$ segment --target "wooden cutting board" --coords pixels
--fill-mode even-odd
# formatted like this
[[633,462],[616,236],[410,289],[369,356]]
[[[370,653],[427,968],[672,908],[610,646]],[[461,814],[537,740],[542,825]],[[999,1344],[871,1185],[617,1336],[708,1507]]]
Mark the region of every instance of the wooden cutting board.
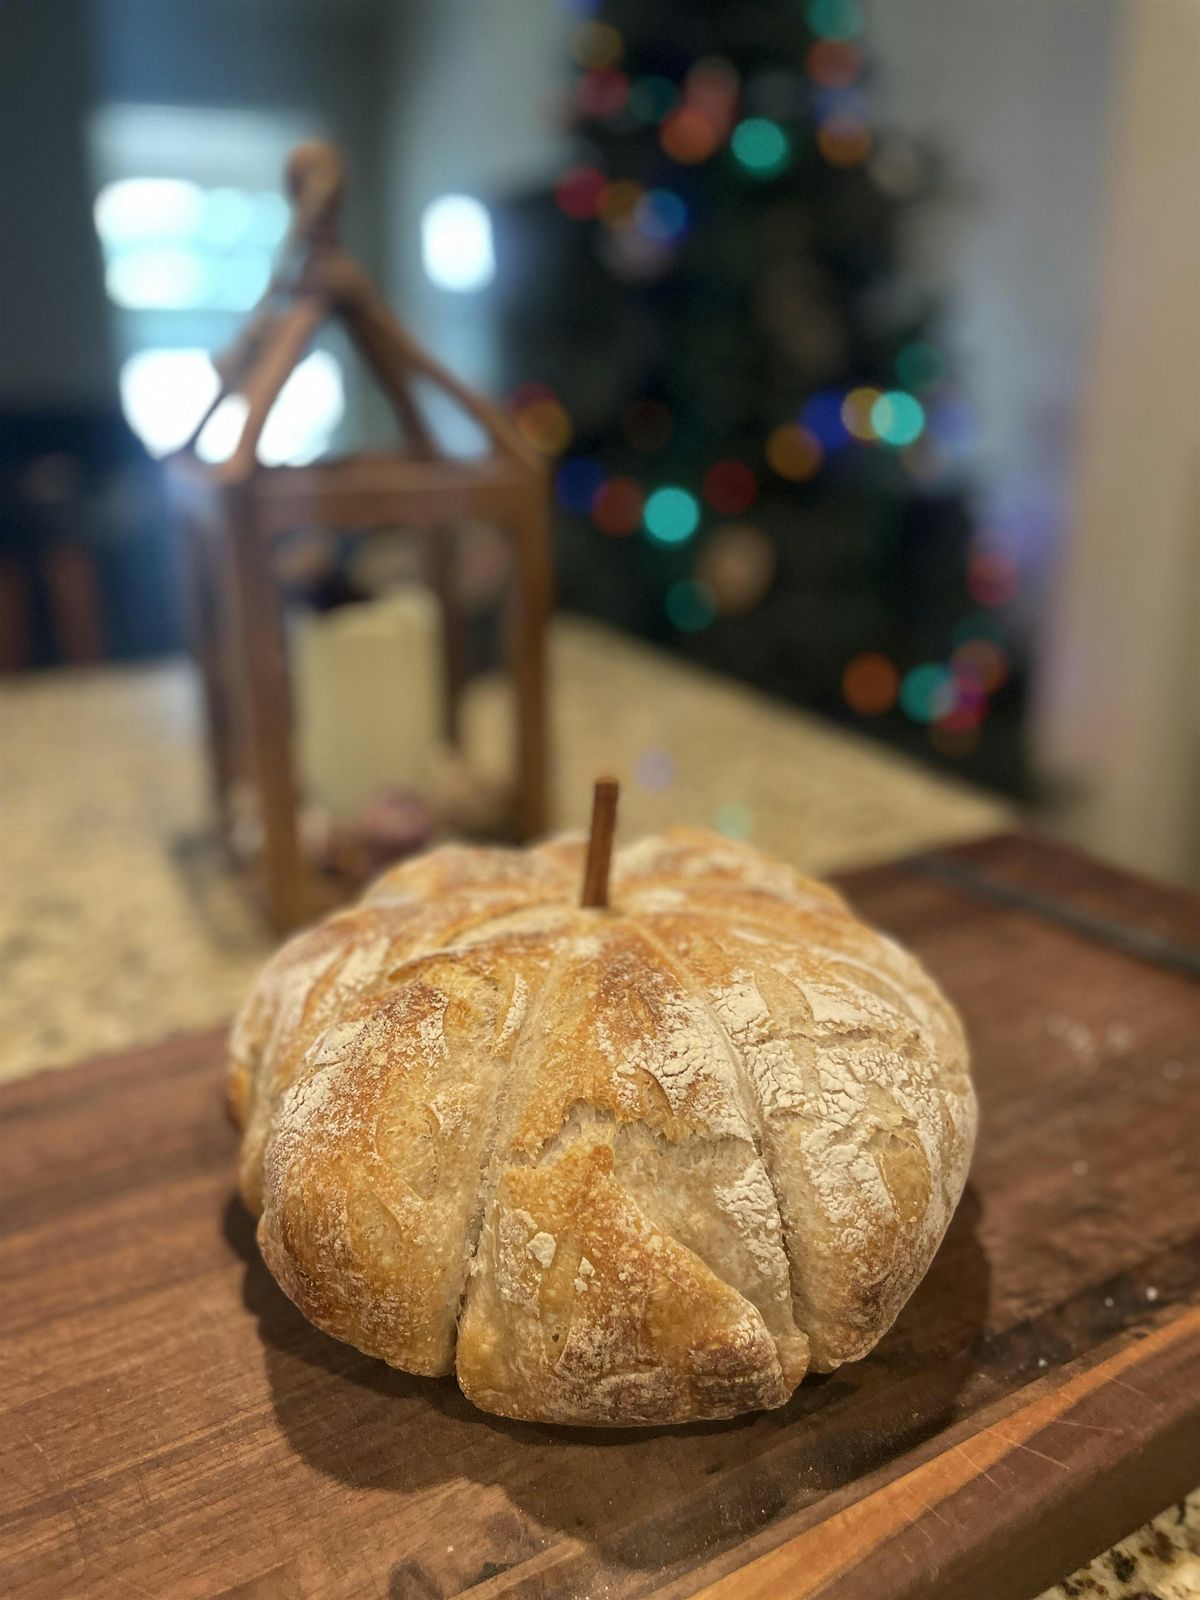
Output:
[[1200,947],[1199,904],[1030,840],[1008,838],[848,877],[843,884],[865,915],[914,946],[962,1009],[973,1041],[983,1123],[971,1184],[934,1266],[893,1330],[866,1361],[805,1383],[785,1409],[728,1424],[607,1434],[510,1424],[473,1411],[452,1384],[398,1374],[309,1328],[259,1262],[250,1221],[233,1195],[234,1138],[221,1112],[222,1040],[216,1032],[41,1076],[2,1091],[5,1379],[0,1430],[0,1583],[9,1597],[333,1597],[658,1596],[1017,1597],[1032,1594],[1200,1482],[1200,984],[1184,970],[1130,955],[1018,904],[1000,903],[973,875]]

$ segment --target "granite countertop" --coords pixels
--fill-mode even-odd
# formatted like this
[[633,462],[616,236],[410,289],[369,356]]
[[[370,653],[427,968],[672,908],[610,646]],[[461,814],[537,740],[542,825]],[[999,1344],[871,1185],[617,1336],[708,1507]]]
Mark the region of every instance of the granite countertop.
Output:
[[[234,1010],[272,941],[206,846],[208,798],[201,758],[198,694],[187,663],[54,672],[12,680],[0,692],[0,802],[3,812],[0,948],[5,987],[0,1079],[220,1022]],[[565,828],[586,825],[594,776],[609,771],[622,780],[621,831],[626,839],[679,822],[747,829],[754,843],[810,872],[823,873],[873,862],[939,843],[980,836],[1012,824],[1009,807],[853,736],[585,622],[560,618],[551,640],[556,821]],[[507,722],[495,695],[486,685],[463,707],[468,746],[482,768],[498,765]]]
[[[233,1011],[272,941],[206,844],[208,815],[195,684],[186,663],[55,672],[11,681],[0,691],[0,960],[3,975],[0,1080],[220,1022]],[[848,869],[927,847],[981,836],[1013,824],[1011,808],[857,737],[578,620],[559,619],[551,640],[556,820],[565,828],[586,824],[593,777],[606,770],[622,779],[621,829],[627,838],[681,821],[744,831],[762,848],[816,874]],[[1200,1595],[1200,1497],[1198,1493],[1047,1593],[1091,1600],[1196,1600]],[[504,727],[485,691],[466,707],[466,730],[484,764]]]

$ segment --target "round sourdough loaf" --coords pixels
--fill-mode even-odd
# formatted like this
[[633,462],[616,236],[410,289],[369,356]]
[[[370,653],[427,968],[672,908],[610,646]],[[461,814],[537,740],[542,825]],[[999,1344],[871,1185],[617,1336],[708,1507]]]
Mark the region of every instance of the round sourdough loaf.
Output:
[[610,910],[577,907],[583,842],[563,839],[528,851],[447,847],[388,872],[357,906],[292,939],[265,968],[235,1027],[229,1101],[242,1134],[240,1183],[270,1272],[310,1320],[329,1333],[414,1374],[452,1373],[477,1406],[510,1417],[569,1424],[630,1425],[717,1418],[784,1403],[810,1367],[823,1372],[865,1355],[888,1328],[929,1265],[964,1185],[976,1120],[964,1035],[955,1013],[914,958],[855,918],[837,892],[720,836],[679,829],[628,847],[615,856]]

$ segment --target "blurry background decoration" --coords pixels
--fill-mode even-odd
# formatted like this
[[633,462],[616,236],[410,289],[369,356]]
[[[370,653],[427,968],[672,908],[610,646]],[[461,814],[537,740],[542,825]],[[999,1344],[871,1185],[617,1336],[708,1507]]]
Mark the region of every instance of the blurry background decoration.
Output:
[[[506,418],[437,364],[398,325],[368,278],[341,248],[336,226],[344,189],[341,159],[331,145],[309,140],[289,153],[286,170],[292,217],[254,308],[230,347],[217,356],[206,405],[166,465],[183,540],[196,655],[205,698],[211,779],[219,833],[232,863],[259,887],[275,929],[287,932],[443,831],[477,832],[488,780],[465,766],[459,703],[469,667],[509,669],[512,693],[509,777],[490,783],[496,802],[481,831],[505,839],[534,839],[548,827],[544,636],[550,605],[546,467]],[[399,443],[390,451],[343,454],[316,462],[299,431],[277,455],[264,444],[314,356],[305,354],[318,333],[336,320],[360,354],[393,412]],[[460,540],[478,536],[477,523],[495,528],[513,559],[486,660],[467,662],[459,573]],[[478,435],[480,447],[470,458],[454,458],[439,446],[427,419],[423,393],[436,394]],[[399,548],[400,562],[374,586],[362,556]],[[461,806],[463,787],[476,791],[473,807]]]
[[1021,793],[1027,786],[1022,739],[1025,639],[1010,613],[1022,580],[1012,535],[982,520],[964,450],[973,419],[939,330],[936,299],[904,270],[898,251],[906,216],[944,186],[942,157],[890,131],[874,108],[875,57],[858,0],[776,0],[751,7],[711,0],[682,8],[668,0],[605,0],[576,8],[565,102],[574,145],[553,185],[507,204],[497,218],[503,326],[513,413],[529,440],[558,460],[559,568],[563,601],[767,689]]
[[[844,0],[454,0],[256,0],[50,0],[4,7],[0,59],[6,237],[0,305],[0,665],[159,654],[182,645],[182,609],[157,460],[185,437],[214,392],[208,353],[224,346],[264,284],[286,220],[276,187],[282,153],[300,137],[335,134],[354,171],[346,239],[430,346],[473,383],[503,395],[523,436],[552,466],[561,603],[1038,806],[1041,818],[1136,866],[1195,878],[1199,708],[1193,655],[1197,397],[1195,8],[1183,5]],[[299,363],[260,443],[264,460],[296,463],[384,438],[389,419],[350,346],[329,329]],[[380,555],[355,544],[321,580],[328,593],[377,589]],[[483,535],[463,552],[463,585],[493,593],[500,557]],[[452,409],[431,410],[447,448],[468,446]],[[1140,756],[1123,766],[1105,729],[1113,717]],[[1174,86],[1152,102],[1155,62]]]

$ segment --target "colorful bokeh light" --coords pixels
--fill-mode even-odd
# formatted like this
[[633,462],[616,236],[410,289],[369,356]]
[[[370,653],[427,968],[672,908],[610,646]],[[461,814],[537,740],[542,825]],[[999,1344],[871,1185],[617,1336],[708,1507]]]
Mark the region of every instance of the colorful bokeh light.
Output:
[[508,396],[507,405],[510,412],[514,416],[527,407],[539,401],[546,400],[557,401],[557,396],[550,384],[537,380],[527,380],[516,387]]
[[609,226],[619,227],[631,225],[644,192],[641,185],[630,180],[619,180],[608,184],[597,204],[597,215]]
[[809,0],[806,13],[810,28],[819,38],[834,40],[849,40],[855,38],[864,30],[864,15],[857,0]]
[[669,545],[682,544],[695,535],[700,519],[700,506],[694,495],[684,488],[676,486],[664,486],[654,491],[647,499],[644,510],[644,525],[650,537],[660,543]]
[[713,591],[720,614],[730,616],[745,615],[757,607],[770,587],[777,568],[777,554],[772,541],[760,529],[749,523],[730,523],[715,531],[701,549],[695,572]]
[[830,39],[819,39],[810,46],[805,57],[806,72],[811,81],[821,88],[834,90],[847,88],[856,81],[862,70],[862,55],[852,43]]
[[629,78],[614,66],[583,72],[576,85],[576,100],[580,113],[587,118],[603,121],[613,118],[625,108],[630,94]]
[[635,216],[636,225],[646,237],[671,244],[683,237],[689,226],[689,213],[685,201],[672,190],[657,188],[646,193],[638,200]]
[[963,618],[955,625],[952,636],[955,646],[977,639],[985,639],[1002,646],[1006,637],[1004,626],[999,618],[987,612],[974,612]]
[[754,502],[758,493],[758,480],[753,471],[744,463],[734,460],[716,462],[705,473],[702,482],[702,495],[712,509],[722,515],[736,516],[747,510]]
[[634,533],[641,523],[645,502],[644,492],[636,481],[627,477],[614,477],[601,485],[595,493],[590,508],[594,522],[601,531],[611,536],[620,537]]
[[854,657],[845,667],[842,678],[843,695],[850,708],[860,715],[869,716],[884,714],[895,705],[900,692],[900,676],[894,663],[885,655],[879,652],[865,652]]
[[902,708],[912,720],[922,723],[934,722],[954,708],[958,693],[954,675],[944,666],[938,663],[925,663],[907,672],[901,683],[899,699]]
[[925,426],[925,412],[920,402],[912,395],[902,390],[893,390],[882,394],[871,409],[871,422],[879,438],[888,444],[899,447],[911,444],[920,436]]
[[966,583],[971,598],[977,605],[993,607],[1003,606],[1015,600],[1020,590],[1020,573],[1015,559],[1003,550],[985,548],[972,557],[968,567]]
[[843,394],[836,389],[819,390],[809,398],[801,411],[801,420],[825,451],[835,450],[846,443],[849,436],[842,417]]
[[689,577],[672,584],[666,595],[665,607],[669,620],[680,631],[693,633],[702,631],[711,625],[717,614],[716,598],[706,583]]
[[985,638],[971,638],[957,646],[951,655],[951,666],[956,676],[973,681],[986,693],[993,693],[1001,687],[1008,676],[1009,666],[1007,655],[996,642]]
[[869,129],[861,118],[839,111],[828,116],[818,125],[817,144],[822,155],[833,167],[850,168],[863,164],[870,153],[872,140]]
[[896,358],[895,366],[898,379],[908,390],[920,393],[937,387],[945,379],[947,367],[946,359],[942,351],[928,341],[913,341],[903,347]]
[[604,483],[605,475],[600,463],[593,458],[582,456],[565,458],[554,475],[554,488],[555,498],[564,509],[577,514],[585,514],[591,509],[594,499]]
[[527,442],[541,453],[551,456],[561,454],[569,444],[573,433],[571,421],[564,407],[555,399],[538,400],[519,411],[516,417],[517,427]]
[[662,749],[654,748],[644,752],[638,759],[635,766],[635,778],[641,787],[653,793],[668,788],[675,776],[675,764],[669,753]]
[[784,423],[772,430],[766,441],[765,452],[768,463],[778,475],[790,481],[801,482],[811,479],[819,472],[824,458],[824,451],[816,434],[807,427],[794,423]]
[[737,840],[749,838],[753,829],[753,816],[749,808],[742,804],[732,802],[721,805],[717,810],[714,817],[714,825],[717,831],[726,837]]
[[877,436],[872,420],[873,408],[882,395],[879,389],[866,386],[860,386],[853,389],[846,395],[841,408],[841,417],[844,425],[851,435],[863,442],[873,442]]
[[679,99],[678,87],[669,79],[658,75],[651,75],[636,80],[631,87],[627,109],[637,120],[644,124],[657,123],[676,107]]
[[578,25],[572,35],[571,48],[574,59],[582,68],[594,70],[613,66],[620,60],[624,52],[624,44],[620,33],[611,25],[601,21],[589,20]]
[[720,136],[713,123],[700,112],[686,105],[666,116],[660,126],[660,142],[665,153],[673,160],[682,165],[693,165],[701,163],[713,155],[720,141]]
[[685,97],[695,107],[716,120],[730,120],[740,87],[739,73],[733,63],[724,57],[710,56],[699,59],[688,71],[685,80]]
[[769,178],[782,171],[790,159],[790,145],[786,133],[778,123],[766,118],[752,117],[739,122],[732,133],[731,146],[734,157],[742,168],[753,177]]
[[600,169],[590,166],[573,166],[561,175],[555,187],[555,199],[561,210],[568,216],[576,220],[587,220],[595,217],[608,185],[606,176]]

